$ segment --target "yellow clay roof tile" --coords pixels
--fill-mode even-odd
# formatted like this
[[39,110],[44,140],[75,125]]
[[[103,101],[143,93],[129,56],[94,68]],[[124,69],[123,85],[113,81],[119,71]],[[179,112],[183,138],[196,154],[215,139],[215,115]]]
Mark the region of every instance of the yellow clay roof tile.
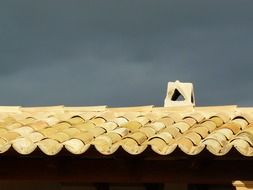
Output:
[[96,150],[105,155],[112,154],[121,147],[130,154],[140,154],[148,147],[158,154],[163,155],[171,154],[177,147],[186,154],[190,155],[194,155],[198,154],[205,149],[216,155],[224,155],[228,153],[233,146],[239,153],[246,156],[253,156],[253,109],[249,108],[240,108],[236,106],[204,107],[182,108],[159,108],[151,106],[116,108],[109,108],[104,106],[92,107],[73,107],[55,106],[53,107],[26,108],[18,107],[0,107],[0,153],[8,152],[11,147],[20,154],[31,154],[34,150],[39,149],[47,155],[54,155],[65,149],[72,154],[85,154],[92,144],[95,146]]

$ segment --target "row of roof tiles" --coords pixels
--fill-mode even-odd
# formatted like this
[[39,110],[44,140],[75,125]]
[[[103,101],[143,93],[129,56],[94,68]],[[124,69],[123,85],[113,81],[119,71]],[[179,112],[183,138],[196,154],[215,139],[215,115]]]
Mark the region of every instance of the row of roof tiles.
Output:
[[38,108],[0,107],[0,153],[7,152],[12,146],[19,154],[30,154],[37,148],[48,155],[55,155],[65,148],[71,153],[76,154],[84,154],[92,144],[102,154],[109,155],[115,153],[120,146],[129,154],[140,154],[150,145],[153,151],[161,155],[169,155],[178,147],[185,153],[189,155],[195,155],[206,149],[215,155],[226,155],[234,146],[242,155],[249,156],[253,156],[253,110],[250,108],[237,108],[236,106],[181,108],[155,108],[151,106],[128,108],[106,108],[105,106],[97,107],[84,107],[74,108],[59,106],[55,107]]

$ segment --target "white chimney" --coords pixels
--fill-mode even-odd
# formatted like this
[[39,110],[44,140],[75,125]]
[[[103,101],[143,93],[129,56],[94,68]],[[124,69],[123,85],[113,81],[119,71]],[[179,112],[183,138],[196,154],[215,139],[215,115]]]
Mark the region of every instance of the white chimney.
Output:
[[177,80],[178,81],[172,82],[168,82],[167,92],[166,97],[164,103],[164,107],[168,107],[183,106],[195,106],[195,99],[194,95],[193,84],[191,83],[183,83]]

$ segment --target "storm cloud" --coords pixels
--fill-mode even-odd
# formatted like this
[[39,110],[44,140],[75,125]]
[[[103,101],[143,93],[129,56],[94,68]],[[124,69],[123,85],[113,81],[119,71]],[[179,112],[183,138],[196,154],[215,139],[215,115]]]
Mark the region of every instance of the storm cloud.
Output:
[[62,104],[71,106],[94,105],[124,106],[139,105],[163,105],[167,82],[176,80],[193,82],[195,86],[195,92],[197,105],[214,105],[237,104],[243,106],[253,106],[253,97],[253,0],[213,0],[207,1],[197,0],[175,0],[171,1],[151,0],[126,1],[112,0],[103,1],[95,0],[86,1],[80,0],[71,1],[63,0],[43,1],[29,0],[0,1],[0,105],[9,105],[35,106],[44,105],[57,105]]

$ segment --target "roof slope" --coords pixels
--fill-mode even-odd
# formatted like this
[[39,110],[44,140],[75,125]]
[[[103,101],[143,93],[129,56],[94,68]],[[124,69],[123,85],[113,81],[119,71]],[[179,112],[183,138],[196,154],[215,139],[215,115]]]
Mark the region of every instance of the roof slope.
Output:
[[12,146],[19,154],[30,154],[37,148],[48,155],[55,155],[64,148],[73,154],[84,154],[92,144],[101,153],[107,155],[111,155],[121,146],[124,150],[130,154],[141,154],[149,145],[156,154],[164,155],[170,155],[178,146],[185,154],[194,155],[198,154],[205,149],[209,150],[212,154],[221,156],[229,152],[233,146],[243,155],[248,156],[253,156],[253,109],[249,108],[239,108],[235,106],[209,107],[193,107],[164,108],[150,106],[119,108],[106,108],[105,106],[93,107],[74,107],[54,106],[56,107],[33,108],[11,107],[0,107],[0,153],[7,152]]

